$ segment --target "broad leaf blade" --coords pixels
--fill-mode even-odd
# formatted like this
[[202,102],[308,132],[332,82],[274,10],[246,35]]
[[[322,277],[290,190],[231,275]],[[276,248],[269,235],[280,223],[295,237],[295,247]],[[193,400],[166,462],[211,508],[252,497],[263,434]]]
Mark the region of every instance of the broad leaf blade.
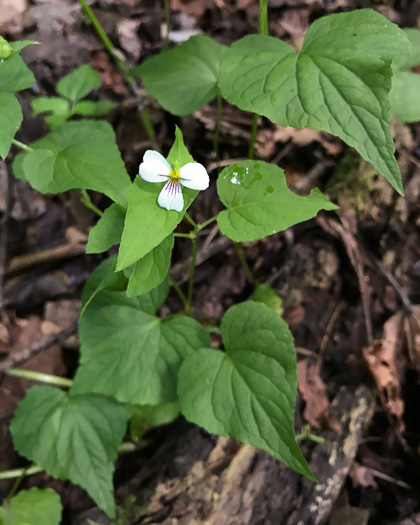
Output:
[[35,83],[35,78],[33,74],[23,61],[19,54],[14,54],[9,58],[0,63],[0,91],[5,91],[10,93],[14,93],[32,87]]
[[41,113],[50,113],[62,115],[66,115],[70,116],[70,106],[68,101],[63,99],[59,97],[35,97],[31,102],[33,116],[37,116]]
[[392,65],[394,70],[401,71],[405,71],[420,64],[420,29],[405,29],[404,31],[408,38],[412,46],[410,49],[407,45],[406,53],[402,54],[395,58]]
[[16,98],[11,93],[1,92],[0,93],[0,157],[5,158],[9,152],[13,139],[21,124],[23,119],[23,117],[20,105]]
[[131,409],[110,398],[96,395],[72,396],[50,386],[36,386],[30,388],[19,405],[11,425],[11,431],[15,446],[19,453],[34,461],[56,478],[69,480],[85,489],[100,508],[113,518],[115,514],[112,480],[114,465],[117,455],[118,447],[125,433],[126,425]]
[[162,282],[168,274],[174,241],[174,236],[170,235],[151,251],[136,263],[130,276],[127,289],[127,295],[130,297],[147,293]]
[[[198,193],[197,191],[182,187],[184,199],[184,207],[183,212],[169,211],[159,206],[157,200],[164,184],[145,182],[139,175],[131,187],[128,206],[117,264],[117,270],[121,270],[133,264],[143,257],[164,240],[176,227],[181,221],[187,209],[191,205]],[[182,133],[176,126],[174,144],[167,157],[169,164],[174,165],[177,161],[181,166],[194,161],[184,144]]]
[[317,189],[313,190],[308,197],[300,197],[290,191],[287,186],[283,170],[275,165],[259,161],[243,161],[226,168],[220,173],[217,184],[219,197],[227,209],[219,213],[217,219],[221,232],[233,240],[239,242],[245,242],[259,239],[286,229],[291,226],[314,217],[321,210],[333,210],[338,208],[332,203]]
[[280,40],[262,35],[250,35],[238,41],[225,53],[220,70],[220,86],[222,94],[228,101],[247,111],[252,111],[270,118],[273,122],[297,128],[308,127],[325,131],[337,136],[353,147],[384,176],[399,193],[403,192],[400,173],[394,156],[394,148],[390,127],[390,110],[388,97],[391,86],[391,62],[394,57],[405,52],[410,45],[404,32],[377,13],[370,10],[360,10],[326,17],[315,22],[308,31],[301,54]]
[[72,392],[82,393],[87,392],[102,393],[132,404],[153,405],[177,401],[177,372],[184,358],[199,348],[208,346],[210,342],[208,334],[204,328],[193,319],[181,316],[166,320],[160,320],[154,314],[165,299],[169,287],[165,282],[148,294],[130,298],[124,293],[104,291],[97,294],[86,309],[80,322],[81,362],[72,387]]
[[39,44],[39,42],[30,40],[20,40],[22,41],[9,42],[9,44],[12,48],[13,52],[18,53],[23,49],[31,45],[35,45]]
[[210,432],[227,436],[263,449],[288,466],[314,480],[314,478],[296,443],[293,424],[295,399],[297,392],[296,358],[292,337],[286,324],[277,313],[261,303],[249,302],[230,307],[222,320],[221,331],[227,353],[208,348],[200,350],[187,357],[180,369],[178,390],[180,398],[181,411],[187,419],[202,426]]
[[126,213],[126,210],[118,204],[114,203],[105,210],[103,216],[98,221],[96,225],[90,230],[88,241],[86,248],[86,253],[101,253],[107,250],[116,244],[120,243],[123,230]]
[[[33,152],[25,152],[18,155],[13,165],[14,172],[17,178],[28,181],[33,187],[42,193],[60,193],[74,188],[95,190],[103,193],[124,207],[127,205],[129,191],[131,183],[117,146],[113,129],[107,122],[80,121],[66,123],[51,132],[45,137],[32,144]],[[36,150],[51,151],[51,159],[48,163],[40,165],[37,159],[39,155]],[[32,166],[33,159],[36,167]]]
[[225,48],[207,36],[198,35],[192,37],[187,41],[172,49],[160,53],[133,69],[132,72],[140,77],[146,89],[159,103],[165,109],[173,114],[182,116],[192,113],[214,98],[218,90],[217,86],[220,61]]
[[116,104],[110,101],[104,100],[102,101],[82,101],[76,104],[73,109],[72,113],[76,115],[87,116],[101,116],[106,114],[112,109],[116,107]]
[[61,95],[74,103],[83,98],[93,90],[101,86],[102,82],[97,72],[88,64],[84,64],[60,80],[57,85],[57,92]]
[[391,110],[393,115],[402,122],[408,123],[420,121],[420,76],[419,74],[408,72],[399,71],[394,74],[392,88],[390,95]]
[[87,280],[83,291],[82,300],[82,307],[80,313],[80,318],[81,318],[85,310],[93,299],[100,291],[105,290],[124,291],[127,287],[128,281],[123,272],[115,272],[116,256],[109,257],[111,258],[106,259],[95,269]]
[[140,405],[135,407],[130,423],[130,435],[135,439],[139,439],[143,438],[144,434],[150,430],[173,422],[180,415],[179,404],[176,402],[172,402],[159,405]]
[[[62,506],[59,495],[51,488],[41,489],[34,487],[27,490],[21,490],[10,502],[0,509],[0,522],[3,525],[57,525],[61,524]],[[5,521],[1,521],[2,516]]]

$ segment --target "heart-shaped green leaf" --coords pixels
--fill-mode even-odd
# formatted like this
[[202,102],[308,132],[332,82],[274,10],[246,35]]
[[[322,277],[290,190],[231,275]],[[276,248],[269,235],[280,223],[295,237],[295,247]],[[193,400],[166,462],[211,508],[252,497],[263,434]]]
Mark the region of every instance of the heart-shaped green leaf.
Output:
[[420,74],[402,71],[396,71],[393,77],[392,84],[392,89],[390,95],[391,110],[393,115],[402,122],[408,123],[420,121]]
[[23,119],[23,117],[20,105],[16,98],[12,94],[5,92],[0,92],[0,157],[5,158],[9,152],[13,139],[21,124]]
[[153,289],[149,294],[128,298],[125,292],[99,291],[91,301],[80,321],[81,361],[71,391],[77,393],[101,393],[132,404],[153,405],[177,401],[177,378],[178,370],[184,358],[199,348],[209,346],[210,340],[207,331],[193,319],[183,316],[177,316],[167,320],[156,317],[155,313],[165,299],[168,291],[168,285],[165,280],[161,285]]
[[15,447],[20,454],[37,463],[51,475],[60,479],[68,479],[84,488],[101,509],[111,517],[115,515],[112,478],[119,445],[125,433],[127,419],[131,413],[131,408],[121,404],[113,399],[98,395],[69,395],[53,387],[47,386],[34,386],[29,389],[18,407],[10,427]]
[[275,165],[259,161],[248,161],[235,163],[220,173],[217,184],[218,193],[221,200],[227,209],[219,213],[217,219],[221,232],[233,240],[239,242],[245,242],[259,239],[286,229],[291,226],[314,217],[321,210],[334,210],[338,207],[330,202],[318,189],[314,189],[308,197],[299,197],[288,189],[283,170]]
[[308,127],[328,132],[339,137],[359,152],[361,156],[383,175],[399,193],[403,193],[401,177],[394,155],[394,146],[390,129],[390,107],[388,98],[391,87],[391,63],[394,57],[407,52],[411,46],[404,32],[381,15],[370,9],[326,16],[314,22],[306,34],[302,50],[299,54],[290,46],[278,39],[263,35],[250,35],[234,43],[222,59],[219,84],[223,95],[228,101],[244,110],[251,111],[267,117],[276,123],[297,128]]
[[400,55],[395,58],[392,64],[394,71],[406,71],[413,67],[420,65],[420,29],[412,29],[403,29],[410,42],[412,47],[407,47],[406,52]]
[[314,478],[296,443],[293,424],[297,382],[296,359],[292,336],[286,324],[277,313],[262,303],[248,302],[232,306],[222,319],[221,331],[226,353],[209,348],[200,350],[189,355],[180,368],[178,390],[182,412],[187,419],[205,428],[210,432],[230,437],[263,449],[286,465],[314,480]]
[[9,58],[1,62],[0,63],[0,91],[3,91],[13,93],[32,87],[35,83],[35,77],[18,53],[16,53]]
[[[142,258],[171,234],[184,216],[185,212],[192,203],[199,192],[183,187],[182,190],[184,198],[184,209],[180,212],[166,210],[158,205],[157,200],[164,184],[146,182],[139,175],[132,186],[130,193],[127,213],[118,257],[117,270],[121,270],[133,264]],[[168,155],[167,160],[171,166],[177,162],[180,166],[194,161],[184,144],[182,133],[178,127],[176,127],[174,144]]]
[[5,525],[57,525],[61,524],[62,506],[59,495],[54,490],[49,488],[43,489],[33,487],[28,490],[22,490],[0,509],[0,524]]
[[129,279],[127,290],[128,297],[147,293],[162,282],[168,274],[171,258],[171,254],[174,244],[174,236],[170,235],[135,264]]
[[126,215],[126,209],[116,203],[114,203],[104,211],[103,215],[89,233],[88,242],[86,246],[86,253],[101,253],[107,250],[113,246],[120,243]]
[[159,103],[165,109],[173,114],[183,116],[191,113],[198,109],[215,97],[218,89],[217,85],[220,61],[225,48],[207,36],[197,35],[172,49],[162,52],[146,61],[132,70],[132,73],[138,75],[143,82],[146,89]]
[[83,291],[82,300],[82,307],[80,313],[80,319],[82,316],[86,308],[97,294],[102,290],[125,291],[127,288],[128,280],[124,273],[125,272],[115,272],[116,260],[116,255],[102,261],[96,269],[92,273],[87,280]]
[[28,181],[34,188],[42,193],[58,193],[73,189],[88,189],[98,191],[103,193],[124,207],[127,206],[129,190],[131,186],[131,181],[127,173],[118,148],[112,127],[106,122],[79,121],[66,123],[31,145],[34,151],[24,152],[17,156],[13,165],[14,172],[17,178]]
[[97,72],[88,64],[84,64],[61,79],[58,83],[56,89],[58,93],[69,100],[74,103],[83,98],[93,90],[101,86],[102,82]]

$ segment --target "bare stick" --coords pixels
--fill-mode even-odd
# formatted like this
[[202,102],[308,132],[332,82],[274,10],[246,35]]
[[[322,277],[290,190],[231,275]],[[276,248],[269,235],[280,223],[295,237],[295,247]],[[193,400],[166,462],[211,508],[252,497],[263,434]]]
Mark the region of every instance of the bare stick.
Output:
[[73,324],[61,331],[47,336],[37,341],[30,346],[12,355],[0,362],[0,372],[2,372],[25,362],[31,358],[46,350],[53,345],[62,343],[70,336],[77,332],[78,324],[79,323],[75,322]]

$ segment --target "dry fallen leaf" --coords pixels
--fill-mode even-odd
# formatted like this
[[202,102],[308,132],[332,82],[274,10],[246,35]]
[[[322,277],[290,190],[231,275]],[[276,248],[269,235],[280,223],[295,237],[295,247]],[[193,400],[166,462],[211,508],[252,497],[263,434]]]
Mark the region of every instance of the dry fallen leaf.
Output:
[[349,472],[349,476],[351,479],[354,486],[357,487],[367,488],[368,487],[377,488],[378,486],[375,480],[375,476],[373,472],[370,468],[360,464],[354,461]]
[[404,403],[401,396],[401,386],[400,381],[401,375],[401,371],[404,366],[402,354],[403,334],[403,323],[404,319],[402,313],[400,312],[394,315],[385,323],[383,331],[383,339],[375,341],[368,347],[363,350],[363,355],[368,365],[370,371],[377,385],[382,403],[389,416],[394,423],[400,439],[405,428],[404,422],[402,418],[404,413]]
[[172,9],[181,11],[184,14],[190,17],[192,17],[198,20],[204,15],[206,8],[207,0],[171,0],[171,7]]
[[420,305],[414,305],[411,314],[405,317],[404,322],[404,330],[407,342],[408,352],[409,357],[412,365],[416,367],[419,372],[420,370]]
[[316,370],[315,365],[311,365],[307,360],[299,361],[297,366],[298,374],[298,381],[299,389],[306,404],[304,411],[304,417],[311,427],[317,430],[328,428],[339,430],[339,425],[337,421],[333,419],[330,413],[330,403],[328,399],[326,387]]
[[0,27],[5,28],[8,23],[14,20],[23,14],[26,10],[28,6],[27,0],[2,0],[0,3]]

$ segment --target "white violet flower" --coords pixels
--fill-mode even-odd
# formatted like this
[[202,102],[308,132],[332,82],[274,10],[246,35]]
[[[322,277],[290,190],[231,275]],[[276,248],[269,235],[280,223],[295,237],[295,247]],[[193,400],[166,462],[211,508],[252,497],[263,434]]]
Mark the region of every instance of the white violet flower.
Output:
[[208,188],[209,184],[209,177],[205,168],[203,165],[195,162],[190,162],[179,168],[177,166],[173,169],[167,161],[158,151],[148,150],[144,154],[143,161],[140,165],[139,170],[140,176],[147,182],[157,183],[167,181],[160,193],[158,199],[158,203],[161,207],[179,212],[183,211],[184,201],[180,184],[188,188],[196,190],[204,190]]

